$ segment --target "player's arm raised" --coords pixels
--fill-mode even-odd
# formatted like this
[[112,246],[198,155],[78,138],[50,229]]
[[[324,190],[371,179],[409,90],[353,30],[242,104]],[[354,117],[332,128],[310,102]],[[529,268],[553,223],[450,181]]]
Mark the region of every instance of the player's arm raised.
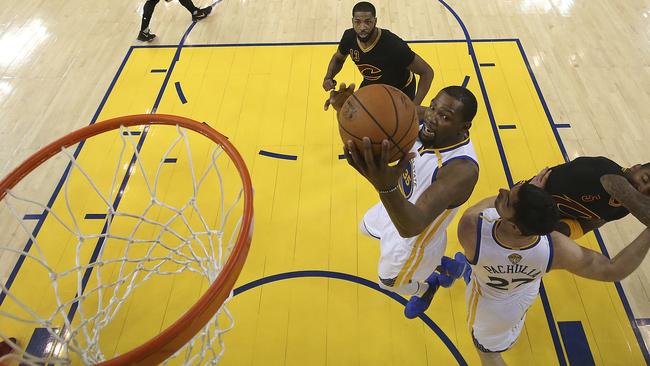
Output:
[[328,65],[327,71],[325,75],[323,83],[323,87],[325,91],[329,91],[335,88],[336,84],[334,78],[341,70],[347,57],[347,54],[342,54],[338,49],[333,55]]
[[429,90],[434,76],[434,71],[428,63],[422,59],[419,55],[415,54],[414,59],[408,67],[408,69],[419,76],[416,93],[415,97],[413,101],[416,106],[420,106],[425,97]]
[[382,153],[380,158],[373,157],[370,139],[366,137],[363,141],[363,145],[360,152],[353,142],[349,141],[344,151],[349,164],[362,174],[376,189],[393,223],[402,237],[412,237],[420,234],[442,213],[451,205],[461,204],[469,197],[478,178],[478,168],[473,162],[463,159],[453,161],[438,170],[436,179],[419,198],[415,204],[408,201],[399,190],[400,177],[403,173],[410,159],[414,157],[413,152],[403,158],[395,165],[389,165],[389,143],[385,139],[382,143]]
[[554,257],[552,265],[552,269],[564,269],[579,276],[595,280],[611,282],[622,280],[634,271],[641,264],[650,248],[650,229],[646,228],[641,234],[613,258],[609,259],[605,255],[581,246],[562,234],[555,232],[551,234],[554,250]]
[[600,180],[603,187],[610,195],[621,203],[635,217],[645,225],[650,227],[650,197],[646,196],[633,187],[625,177],[618,175],[608,174],[601,177]]

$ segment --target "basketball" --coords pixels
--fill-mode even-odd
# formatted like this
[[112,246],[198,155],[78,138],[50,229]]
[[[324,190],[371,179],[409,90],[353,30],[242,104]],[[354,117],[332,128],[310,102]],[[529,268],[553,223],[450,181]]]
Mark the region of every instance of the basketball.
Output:
[[389,153],[389,161],[394,162],[406,155],[412,147],[418,135],[418,119],[414,103],[403,93],[397,88],[382,84],[373,84],[360,89],[350,96],[344,103],[338,114],[339,130],[342,141],[346,144],[348,140],[352,140],[356,145],[361,150],[363,136],[371,139],[373,154],[378,157],[381,153],[381,144],[384,139],[388,140],[390,144]]

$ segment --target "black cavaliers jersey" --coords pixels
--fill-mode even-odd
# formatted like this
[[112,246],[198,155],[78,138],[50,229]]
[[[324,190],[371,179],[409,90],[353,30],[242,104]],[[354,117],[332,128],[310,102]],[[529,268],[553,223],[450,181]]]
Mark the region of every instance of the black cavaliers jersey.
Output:
[[611,221],[619,219],[627,215],[629,211],[609,195],[600,182],[600,178],[604,175],[610,174],[623,175],[623,168],[611,160],[604,157],[579,157],[572,161],[552,168],[546,186],[546,191],[552,194],[562,217],[591,220],[602,219],[606,221]]
[[366,48],[361,48],[357,40],[357,36],[353,28],[345,30],[338,47],[339,52],[344,55],[349,55],[358,68],[364,78],[361,87],[371,84],[387,84],[395,87],[399,89],[403,89],[412,82],[413,76],[408,67],[413,61],[415,54],[410,48],[406,42],[388,30],[377,28],[379,34],[373,43]]

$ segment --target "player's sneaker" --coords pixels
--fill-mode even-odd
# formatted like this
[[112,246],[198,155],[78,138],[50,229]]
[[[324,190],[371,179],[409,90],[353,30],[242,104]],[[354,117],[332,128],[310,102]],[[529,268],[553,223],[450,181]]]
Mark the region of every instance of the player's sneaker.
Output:
[[430,305],[434,296],[436,292],[440,286],[440,273],[435,272],[429,276],[425,282],[430,286],[425,293],[420,297],[412,296],[406,305],[404,310],[404,314],[408,319],[412,319],[417,317],[426,311]]
[[192,15],[192,20],[194,21],[198,21],[205,18],[211,13],[212,8],[213,7],[209,6],[208,7],[199,9],[195,11]]
[[153,40],[156,36],[156,35],[151,33],[147,31],[140,31],[138,35],[137,39],[144,42],[149,42]]
[[467,285],[469,283],[472,270],[467,259],[463,253],[459,252],[457,252],[454,257],[455,262],[464,263],[465,265],[462,273],[462,277]]

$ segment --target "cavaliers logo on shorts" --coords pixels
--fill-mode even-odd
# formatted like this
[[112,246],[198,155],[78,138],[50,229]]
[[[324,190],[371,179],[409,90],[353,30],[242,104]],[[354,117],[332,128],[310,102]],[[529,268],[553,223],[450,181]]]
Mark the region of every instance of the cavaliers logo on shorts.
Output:
[[521,261],[522,257],[521,255],[514,253],[512,254],[511,254],[507,257],[510,261],[510,262],[514,264],[518,264]]

